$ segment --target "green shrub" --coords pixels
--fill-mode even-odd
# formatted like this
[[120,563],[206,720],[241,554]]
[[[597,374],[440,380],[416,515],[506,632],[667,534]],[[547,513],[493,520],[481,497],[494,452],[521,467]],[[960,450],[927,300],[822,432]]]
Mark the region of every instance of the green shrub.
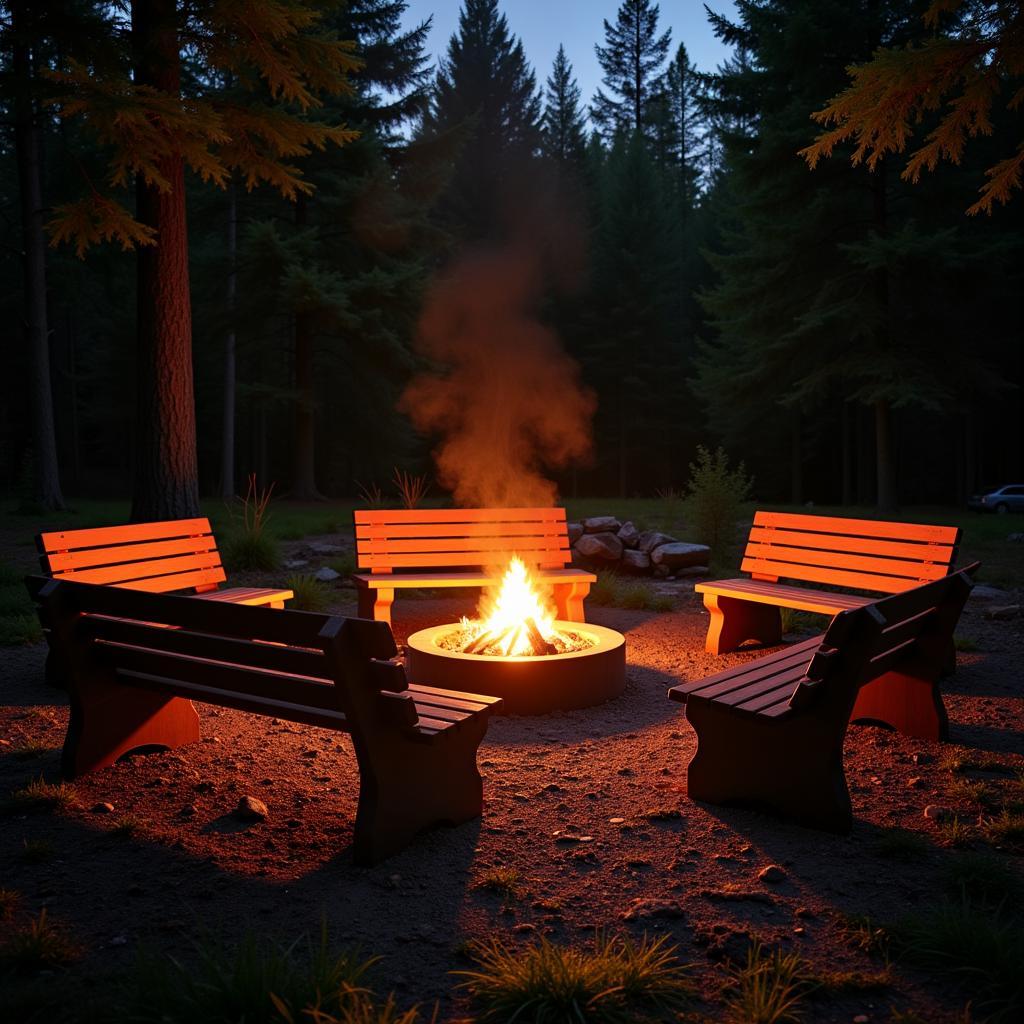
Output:
[[735,543],[736,527],[743,501],[748,500],[753,483],[752,478],[748,478],[743,461],[731,470],[727,454],[720,447],[713,453],[703,446],[697,446],[697,461],[690,464],[690,478],[687,490],[687,505],[696,541],[710,546],[712,559],[720,565],[728,557]]
[[876,855],[889,859],[907,862],[921,861],[926,858],[931,848],[931,843],[923,836],[918,833],[901,829],[892,829],[886,831],[875,843],[874,851]]
[[280,560],[277,543],[266,530],[271,517],[269,507],[274,485],[267,488],[258,487],[255,474],[249,476],[246,495],[228,508],[234,525],[223,551],[225,563],[231,570],[270,571],[278,567]]
[[311,574],[294,574],[287,579],[286,587],[294,592],[294,596],[291,602],[291,607],[300,610],[315,612],[321,612],[327,609],[331,601],[331,588]]
[[675,960],[675,947],[668,947],[664,936],[652,940],[644,936],[637,943],[628,937],[607,938],[599,934],[592,950],[554,945],[546,939],[525,948],[516,948],[498,939],[470,944],[470,951],[477,968],[454,972],[481,1012],[481,1020],[556,1022],[613,1022],[643,1019],[644,1015],[683,1006],[692,991],[686,976],[686,968]]
[[486,890],[500,895],[508,899],[518,899],[521,894],[521,880],[519,872],[513,869],[505,868],[494,868],[480,875],[474,882],[474,888]]
[[23,614],[8,615],[0,616],[0,646],[21,646],[40,642],[43,638],[43,631],[35,611],[29,611]]
[[354,553],[350,552],[331,560],[328,564],[330,568],[337,572],[344,578],[351,576],[357,569],[356,557]]
[[50,783],[40,776],[12,794],[11,798],[5,806],[6,811],[23,812],[27,810],[63,810],[72,806],[77,802],[74,787],[66,783]]

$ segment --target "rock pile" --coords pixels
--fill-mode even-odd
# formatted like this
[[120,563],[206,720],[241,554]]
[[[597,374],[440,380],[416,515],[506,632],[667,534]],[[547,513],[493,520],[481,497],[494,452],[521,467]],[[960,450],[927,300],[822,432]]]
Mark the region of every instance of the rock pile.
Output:
[[614,516],[597,516],[568,524],[568,532],[574,563],[590,567],[616,569],[628,573],[663,577],[676,576],[699,576],[707,574],[711,550],[705,545],[683,542],[667,534],[656,531],[641,531],[631,522],[622,522]]

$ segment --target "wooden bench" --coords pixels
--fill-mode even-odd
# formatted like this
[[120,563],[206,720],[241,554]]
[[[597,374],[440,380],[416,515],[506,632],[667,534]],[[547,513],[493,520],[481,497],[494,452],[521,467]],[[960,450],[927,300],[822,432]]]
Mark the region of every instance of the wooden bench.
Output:
[[359,769],[360,786],[353,844],[355,861],[374,863],[402,849],[417,831],[435,823],[458,824],[481,815],[482,786],[475,755],[486,730],[488,716],[501,705],[500,699],[408,684],[387,624],[290,610],[198,602],[185,597],[131,592],[119,588],[32,577],[28,586],[43,607],[52,642],[69,668],[71,715],[60,764],[67,779],[105,767],[132,749],[151,746],[174,747],[199,740],[199,721],[192,700],[350,733]]
[[565,508],[508,508],[486,509],[355,510],[354,519],[358,567],[370,572],[353,576],[359,592],[359,616],[389,622],[396,588],[486,587],[498,583],[508,557],[515,553],[536,571],[537,581],[552,588],[558,619],[585,622],[583,602],[597,576],[572,567]]
[[[895,594],[950,573],[960,539],[960,529],[951,527],[757,511],[740,567],[751,577],[696,584],[695,591],[701,593],[711,617],[705,647],[713,655],[733,650],[752,639],[770,647],[781,642],[781,607],[832,616],[873,602],[879,594]],[[828,585],[867,593],[848,593],[779,583],[780,579]]]
[[[290,589],[244,587],[220,588],[226,576],[208,518],[167,521],[43,533],[36,536],[36,544],[43,573],[49,577],[157,593],[167,593],[192,590],[191,596],[205,600],[247,605],[266,605],[280,610],[294,595]],[[62,685],[61,672],[51,652],[46,669],[47,680],[54,685]]]
[[837,613],[824,634],[709,677],[671,687],[669,697],[686,705],[686,716],[698,736],[698,750],[688,766],[688,796],[714,804],[740,803],[766,806],[804,825],[845,833],[852,827],[852,811],[843,766],[843,743],[849,722],[857,720],[880,722],[906,734],[927,739],[947,739],[949,726],[938,683],[952,634],[972,585],[976,565],[888,598]]

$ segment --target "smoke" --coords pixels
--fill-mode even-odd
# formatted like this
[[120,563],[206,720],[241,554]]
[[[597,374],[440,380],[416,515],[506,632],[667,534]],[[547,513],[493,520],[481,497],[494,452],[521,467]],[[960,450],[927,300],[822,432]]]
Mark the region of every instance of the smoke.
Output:
[[403,394],[399,406],[421,432],[442,435],[434,454],[440,484],[452,491],[457,505],[492,507],[549,506],[556,500],[556,485],[543,474],[590,455],[590,423],[596,404],[594,394],[580,383],[578,364],[563,351],[556,333],[539,321],[536,311],[542,297],[542,260],[535,247],[523,245],[473,253],[458,262],[434,284],[427,298],[418,328],[417,349],[437,368],[416,377]]

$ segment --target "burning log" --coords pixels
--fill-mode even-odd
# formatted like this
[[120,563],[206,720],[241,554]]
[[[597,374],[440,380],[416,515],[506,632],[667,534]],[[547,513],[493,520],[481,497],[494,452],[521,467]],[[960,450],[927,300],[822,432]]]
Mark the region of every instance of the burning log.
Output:
[[499,632],[489,631],[482,632],[479,636],[464,647],[463,653],[470,654],[480,653],[490,646],[500,644],[503,639],[511,632],[512,628],[511,626]]
[[534,655],[553,655],[557,653],[557,649],[555,645],[545,640],[533,618],[526,618],[525,622],[525,626],[530,644]]

